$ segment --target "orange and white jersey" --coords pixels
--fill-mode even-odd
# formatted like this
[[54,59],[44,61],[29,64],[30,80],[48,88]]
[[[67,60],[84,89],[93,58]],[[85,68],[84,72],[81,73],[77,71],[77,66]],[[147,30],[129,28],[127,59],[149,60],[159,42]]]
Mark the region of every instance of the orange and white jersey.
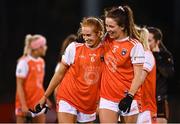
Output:
[[[102,74],[101,89],[101,97],[110,100],[114,102],[118,102],[123,98],[124,98],[126,93],[129,91],[132,81],[134,77],[134,73],[133,64],[141,64],[141,66],[144,62],[144,50],[142,44],[137,41],[137,40],[127,37],[121,40],[114,40],[108,39],[104,42],[105,52],[104,60],[106,65]],[[141,95],[140,90],[138,90],[135,96],[135,100],[139,100],[141,99]]]
[[[32,109],[34,108],[34,107],[38,102],[43,95],[44,93],[43,82],[44,76],[45,64],[43,59],[39,57],[39,58],[36,59],[29,55],[28,56],[22,57],[18,62],[16,69],[16,77],[25,79],[24,80],[24,86],[23,86],[25,94],[25,99],[28,107]],[[21,106],[20,99],[19,101],[18,95],[16,92],[16,108],[20,108]]]
[[147,110],[151,111],[151,114],[155,115],[157,114],[156,97],[155,98],[156,94],[156,66],[154,57],[151,51],[145,51],[145,61],[143,66],[144,67],[142,68],[148,72],[148,74],[142,86],[142,93],[143,93],[142,97],[143,109],[141,110],[145,111]]
[[65,64],[70,66],[65,75],[58,89],[57,94],[57,101],[62,100],[66,101],[67,102],[73,106],[79,111],[87,114],[91,114],[95,112],[96,111],[97,103],[98,99],[99,101],[99,94],[101,78],[101,75],[103,67],[103,62],[101,58],[103,54],[103,49],[102,44],[95,48],[94,49],[90,48],[83,43],[79,43],[73,42],[66,48],[65,53],[62,57],[62,62]]

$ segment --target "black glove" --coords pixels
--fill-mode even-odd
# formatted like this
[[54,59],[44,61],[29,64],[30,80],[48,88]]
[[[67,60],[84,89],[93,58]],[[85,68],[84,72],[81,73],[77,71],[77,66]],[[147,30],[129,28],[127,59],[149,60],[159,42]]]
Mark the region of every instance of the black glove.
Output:
[[48,105],[46,104],[45,104],[41,107],[39,103],[38,105],[36,105],[35,109],[35,113],[38,113],[42,111],[42,109],[46,108],[44,113],[46,114],[48,109],[49,109]]
[[49,108],[47,104],[43,105],[43,107],[39,106],[41,105],[39,103],[37,106],[36,104],[35,110],[33,110],[29,109],[29,111],[27,115],[27,118],[33,118],[42,114],[46,114]]
[[127,94],[125,98],[124,98],[120,101],[118,106],[121,112],[122,111],[126,113],[129,113],[130,112],[131,104],[133,100],[133,95],[129,94]]
[[42,110],[42,106],[41,108],[40,104],[39,104],[35,106],[35,112],[37,113],[41,111]]

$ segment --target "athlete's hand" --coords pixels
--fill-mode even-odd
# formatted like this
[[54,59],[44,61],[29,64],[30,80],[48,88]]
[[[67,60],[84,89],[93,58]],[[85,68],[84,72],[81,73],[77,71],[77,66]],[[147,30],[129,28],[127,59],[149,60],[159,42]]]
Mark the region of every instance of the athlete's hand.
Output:
[[30,109],[29,108],[29,112],[27,116],[29,118],[33,118],[42,114],[46,114],[49,109],[49,108],[47,104],[43,104],[45,105],[41,107],[39,103],[38,106],[37,104],[35,108],[36,110],[35,111]]
[[21,109],[24,114],[26,115],[27,114],[29,109],[28,108],[26,105],[22,105]]
[[52,109],[53,104],[52,103],[49,99],[46,99],[46,103],[50,109],[51,107]]
[[35,109],[36,112],[40,112],[43,108],[46,102],[46,97],[44,95],[40,100],[38,104],[36,105],[34,109]]
[[126,113],[129,113],[130,112],[131,104],[133,100],[133,95],[132,95],[128,93],[125,98],[124,98],[120,101],[118,106],[121,112],[122,111]]
[[43,106],[39,104],[38,103],[35,107],[35,111],[36,113],[40,112],[43,108]]

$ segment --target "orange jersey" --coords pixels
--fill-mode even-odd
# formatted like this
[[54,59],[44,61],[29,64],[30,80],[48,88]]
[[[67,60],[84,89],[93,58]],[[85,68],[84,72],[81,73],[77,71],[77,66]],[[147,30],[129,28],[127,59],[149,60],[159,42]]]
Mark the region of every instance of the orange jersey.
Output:
[[155,95],[156,97],[156,69],[155,60],[153,55],[151,51],[146,51],[145,54],[145,62],[143,66],[143,69],[147,71],[148,73],[147,77],[146,77],[145,81],[142,86],[142,90],[143,96],[142,94],[143,107],[143,111],[148,110],[152,112],[152,114],[156,114],[157,112],[156,99]]
[[[44,73],[45,67],[44,60],[41,58],[36,59],[31,57],[32,56],[25,56],[27,57],[22,57],[18,62],[18,64],[16,70],[16,77],[24,78],[24,80],[25,80],[23,85],[25,95],[25,99],[28,107],[32,109],[34,109],[34,107],[38,102],[43,95],[44,94],[43,81],[44,77]],[[21,108],[21,104],[19,98],[18,99],[18,95],[16,92],[16,108]]]
[[63,79],[60,85],[59,86],[57,93],[57,101],[62,100],[64,100],[76,108],[78,111],[89,114],[93,113],[96,111],[97,103],[99,99],[99,95],[100,85],[101,75],[103,67],[103,62],[101,58],[101,56],[103,53],[103,49],[101,44],[96,48],[92,49],[88,48],[85,44],[79,43],[71,43],[67,48],[62,58],[62,62],[70,66]]
[[[133,64],[143,64],[144,60],[144,51],[142,46],[137,40],[131,39],[127,37],[119,41],[112,40],[108,39],[104,42],[105,52],[104,60],[106,65],[102,74],[101,89],[101,97],[110,100],[114,102],[118,102],[123,98],[124,98],[126,93],[129,91],[134,75]],[[140,89],[136,92],[135,99],[140,101],[141,97]]]

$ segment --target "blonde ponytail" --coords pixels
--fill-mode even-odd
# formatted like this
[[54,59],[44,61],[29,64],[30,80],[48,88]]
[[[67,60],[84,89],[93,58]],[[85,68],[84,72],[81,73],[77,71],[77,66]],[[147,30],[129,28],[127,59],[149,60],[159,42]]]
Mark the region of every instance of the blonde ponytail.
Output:
[[143,45],[145,50],[150,50],[149,43],[148,44],[148,39],[149,31],[145,28],[141,28],[140,33],[140,41]]
[[26,56],[30,53],[31,49],[30,48],[30,42],[32,38],[32,36],[33,35],[29,34],[27,35],[26,35],[25,39],[24,48],[23,55]]

